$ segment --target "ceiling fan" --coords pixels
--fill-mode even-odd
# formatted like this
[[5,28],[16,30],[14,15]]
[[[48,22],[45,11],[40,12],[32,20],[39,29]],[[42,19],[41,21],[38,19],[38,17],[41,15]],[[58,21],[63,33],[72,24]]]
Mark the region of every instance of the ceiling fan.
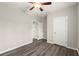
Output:
[[33,6],[28,10],[33,10],[35,8],[39,8],[41,12],[42,11],[43,11],[42,5],[51,5],[53,3],[49,2],[28,2],[31,3]]

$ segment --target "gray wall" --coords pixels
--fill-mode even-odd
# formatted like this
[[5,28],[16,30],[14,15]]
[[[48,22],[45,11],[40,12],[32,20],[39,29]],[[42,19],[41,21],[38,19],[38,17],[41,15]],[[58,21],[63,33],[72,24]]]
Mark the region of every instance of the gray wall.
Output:
[[79,2],[78,5],[78,43],[77,41],[78,47],[78,51],[79,49]]
[[47,39],[47,18],[46,16],[44,20],[43,18],[43,35],[44,39]]
[[68,16],[68,42],[67,42],[69,47],[76,48],[77,48],[77,5],[73,5],[75,6],[72,6],[62,9],[55,11],[49,14],[48,13],[47,22],[47,38],[49,43],[52,43],[53,41],[53,18],[58,17],[64,16]]
[[32,33],[31,30],[32,32],[32,22],[33,18],[29,16],[25,13],[24,14],[21,10],[14,8],[16,6],[12,6],[8,4],[8,5],[4,3],[0,3],[0,53],[6,52],[7,51],[18,47],[23,45],[28,44],[32,42],[32,35],[31,37]]
[[46,39],[47,39],[47,16],[43,17],[38,17],[37,20],[38,21],[42,23],[43,25],[43,38]]

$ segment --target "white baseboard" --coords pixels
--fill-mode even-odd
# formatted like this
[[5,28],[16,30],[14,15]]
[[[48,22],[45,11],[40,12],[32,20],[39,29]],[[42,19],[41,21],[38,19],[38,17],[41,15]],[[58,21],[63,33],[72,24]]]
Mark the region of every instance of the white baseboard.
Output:
[[77,48],[78,56],[79,54],[79,50]]
[[1,52],[0,53],[1,54],[3,54],[4,53],[15,49],[28,44],[33,42],[34,41],[30,41],[30,42],[20,45],[19,46],[8,49]]
[[47,43],[55,44],[51,41],[48,41],[47,39]]
[[78,56],[79,54],[79,50],[76,48],[68,47],[67,45],[67,48],[75,50],[78,52]]
[[[70,46],[64,46],[67,48],[72,49],[77,51],[79,55],[79,50],[76,48],[68,47]],[[54,44],[54,43],[50,41],[46,41],[49,43]]]
[[77,48],[73,48],[68,46],[66,48],[72,49],[75,50],[79,50]]
[[[18,46],[7,50],[0,52],[0,54],[7,52],[11,50],[15,49],[24,45],[27,45],[25,44]],[[77,48],[73,48],[68,46],[66,46],[66,48],[73,49],[73,50],[77,50],[77,51],[79,55],[79,50]],[[27,44],[31,43],[33,42],[29,42]],[[50,43],[52,43],[51,41]]]

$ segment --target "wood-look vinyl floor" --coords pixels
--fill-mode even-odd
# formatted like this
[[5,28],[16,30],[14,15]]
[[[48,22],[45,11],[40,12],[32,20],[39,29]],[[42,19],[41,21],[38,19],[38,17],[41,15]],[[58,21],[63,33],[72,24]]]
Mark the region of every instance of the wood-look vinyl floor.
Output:
[[69,49],[65,47],[55,44],[52,44],[48,43],[44,40],[38,40],[32,43],[18,48],[7,52],[0,55],[1,56],[78,56],[78,54],[76,50]]

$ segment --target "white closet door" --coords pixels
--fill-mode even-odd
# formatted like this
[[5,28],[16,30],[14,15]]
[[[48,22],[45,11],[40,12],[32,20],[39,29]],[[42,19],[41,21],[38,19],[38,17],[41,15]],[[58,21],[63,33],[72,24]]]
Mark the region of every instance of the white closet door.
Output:
[[56,17],[58,18],[54,18],[53,23],[53,42],[54,44],[58,44],[63,46],[67,46],[67,31],[68,33],[67,28],[67,23],[68,25],[67,21],[67,17]]

